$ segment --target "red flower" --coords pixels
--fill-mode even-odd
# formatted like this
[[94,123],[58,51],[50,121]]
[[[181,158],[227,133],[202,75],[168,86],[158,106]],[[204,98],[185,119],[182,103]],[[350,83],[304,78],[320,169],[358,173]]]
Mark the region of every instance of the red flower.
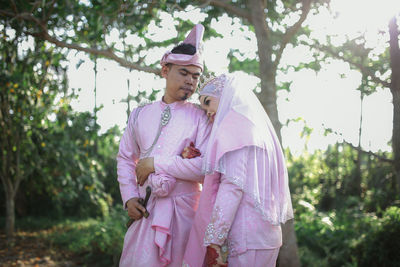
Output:
[[212,265],[217,264],[217,259],[219,256],[219,255],[216,250],[216,249],[209,246],[207,246],[206,258],[206,262],[207,266],[214,266]]
[[201,155],[200,151],[196,148],[195,147],[193,141],[192,143],[191,141],[190,146],[184,148],[183,152],[181,154],[182,157],[185,158],[189,159],[197,157]]

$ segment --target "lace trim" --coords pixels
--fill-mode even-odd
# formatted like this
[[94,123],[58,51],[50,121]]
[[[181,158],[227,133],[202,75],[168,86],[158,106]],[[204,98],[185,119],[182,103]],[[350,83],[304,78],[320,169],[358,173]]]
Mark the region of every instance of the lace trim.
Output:
[[[285,204],[284,206],[277,216],[272,216],[266,212],[266,211],[261,200],[256,197],[256,193],[250,192],[248,188],[245,188],[244,181],[236,177],[227,177],[227,179],[237,186],[246,194],[253,200],[253,204],[255,209],[257,213],[259,213],[264,221],[267,221],[273,225],[279,225],[293,218],[293,216],[289,216],[285,211],[287,210],[289,205]],[[210,174],[216,172],[222,173],[222,174],[226,173],[223,164],[219,164],[219,165],[216,169],[212,169],[211,164],[206,162],[206,169],[205,173]]]
[[211,220],[206,229],[204,240],[204,245],[207,246],[213,243],[214,244],[220,244],[224,243],[228,235],[230,229],[230,225],[224,220],[224,215],[223,217],[222,209],[218,206],[216,206],[213,211],[212,215]]

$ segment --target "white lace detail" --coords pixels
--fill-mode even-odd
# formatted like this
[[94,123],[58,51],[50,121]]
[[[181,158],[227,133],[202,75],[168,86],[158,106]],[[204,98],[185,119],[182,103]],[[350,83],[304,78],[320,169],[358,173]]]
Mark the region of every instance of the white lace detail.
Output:
[[228,235],[230,228],[229,224],[224,220],[224,216],[223,215],[222,210],[220,207],[216,206],[213,211],[212,215],[211,220],[206,229],[204,240],[204,245],[207,246],[213,243],[215,244],[219,244],[223,243],[226,239]]

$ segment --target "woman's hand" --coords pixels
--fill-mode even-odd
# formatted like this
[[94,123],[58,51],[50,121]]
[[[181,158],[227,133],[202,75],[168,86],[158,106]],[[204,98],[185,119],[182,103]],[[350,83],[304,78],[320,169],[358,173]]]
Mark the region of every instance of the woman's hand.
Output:
[[201,155],[200,151],[196,148],[193,142],[192,143],[191,141],[190,146],[184,148],[183,152],[181,154],[182,158],[187,159],[189,159],[197,157]]
[[217,245],[213,244],[207,246],[206,257],[206,266],[209,267],[226,267],[228,266],[228,262],[223,260],[222,258],[221,251],[221,247]]

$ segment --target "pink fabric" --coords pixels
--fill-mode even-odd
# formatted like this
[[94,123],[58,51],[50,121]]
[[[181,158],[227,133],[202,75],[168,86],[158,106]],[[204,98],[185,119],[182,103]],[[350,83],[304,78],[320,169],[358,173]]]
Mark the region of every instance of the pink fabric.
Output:
[[[271,122],[263,107],[251,89],[246,85],[245,81],[239,82],[234,76],[222,75],[215,80],[221,80],[220,84],[213,81],[214,91],[219,91],[221,95],[217,112],[204,157],[203,166],[203,171],[209,173],[218,172],[230,176],[229,169],[225,167],[226,161],[224,157],[228,152],[237,150],[246,147],[255,147],[260,148],[251,155],[255,157],[257,164],[249,167],[254,169],[253,176],[249,177],[232,177],[240,180],[241,186],[245,193],[249,194],[255,201],[254,205],[261,211],[264,219],[275,225],[285,222],[293,217],[293,213],[288,182],[288,177],[283,152],[276,134]],[[206,84],[200,94],[210,94]]]
[[[125,235],[123,249],[120,260],[119,267],[125,267],[148,266],[161,266],[180,267],[182,264],[183,253],[187,241],[198,200],[200,193],[198,189],[195,193],[192,189],[191,192],[183,195],[164,198],[160,203],[160,199],[150,198],[147,208],[150,214],[148,218],[137,221],[132,224]],[[166,211],[161,209],[165,206],[161,203],[170,201],[172,208]],[[168,229],[162,228],[169,222]]]
[[275,267],[276,265],[277,258],[279,253],[279,248],[275,249],[267,250],[249,250],[242,254],[238,255],[234,257],[229,257],[228,260],[228,266],[236,267],[237,266],[266,267]]
[[[193,226],[191,230],[188,243],[184,257],[185,263],[189,266],[201,266],[205,256],[206,248],[209,244],[215,244],[226,247],[229,252],[229,256],[235,256],[244,253],[249,250],[262,250],[279,248],[282,244],[281,226],[277,225],[273,225],[263,219],[260,213],[254,207],[254,201],[249,194],[244,193],[241,186],[237,184],[231,179],[224,174],[214,173],[215,174],[206,175],[199,203],[199,209],[197,210]],[[252,169],[246,167],[256,164],[255,157],[249,157],[255,148],[251,149],[243,148],[226,154],[226,162],[227,166],[236,177],[245,176],[252,176]]]
[[[174,188],[176,183],[176,179],[170,176],[161,174],[157,175],[155,174],[151,174],[148,179],[150,185],[152,189],[152,193],[157,197],[153,212],[156,214],[164,214],[164,216],[154,216],[151,226],[155,233],[154,240],[159,249],[159,257],[164,265],[168,265],[171,261],[171,227],[173,211],[173,202],[171,198],[167,197],[171,192]],[[188,192],[190,192],[190,188],[188,188]]]
[[152,189],[152,194],[153,194],[159,197],[164,197],[168,195],[173,189],[177,180],[173,177],[168,175],[161,174],[157,175],[153,173],[148,176],[149,183]]
[[[179,196],[185,195],[185,193],[199,192],[199,188],[195,185],[187,183],[178,182],[172,190],[169,195],[169,197],[157,197],[155,202],[153,212],[155,215],[152,220],[151,225],[152,228],[155,232],[154,240],[159,249],[159,259],[163,264],[165,266],[171,263],[172,257],[172,231],[173,215],[175,210],[174,201],[176,201]],[[197,207],[196,202],[193,202],[194,206],[191,208],[195,209]],[[180,229],[177,230],[181,231]]]
[[200,196],[199,207],[196,212],[192,228],[191,227],[189,239],[186,248],[184,258],[184,263],[191,267],[202,266],[204,259],[206,251],[206,246],[203,245],[205,236],[206,228],[210,220],[210,215],[213,210],[213,205],[207,205],[211,203],[215,203],[216,196],[219,188],[219,174],[215,173],[214,175],[207,175],[204,180],[203,189]]
[[245,84],[240,84],[235,78],[225,75],[218,77],[224,81],[210,91],[207,84],[199,94],[213,95],[217,90],[221,92],[219,105],[205,154],[202,168],[206,174],[202,193],[184,257],[185,263],[190,266],[202,266],[206,246],[210,244],[216,244],[229,249],[229,256],[236,256],[252,249],[272,249],[281,247],[282,241],[280,224],[285,222],[293,217],[286,166],[282,150],[269,118],[254,94]]
[[194,55],[176,54],[170,52],[172,51],[167,51],[163,56],[161,60],[161,65],[165,65],[169,63],[180,65],[194,65],[199,67],[203,70],[202,47],[202,41],[204,30],[204,26],[197,24],[193,28],[186,38],[182,43],[190,44],[196,47],[196,52]]
[[150,147],[157,134],[161,114],[167,105],[160,101],[135,109],[130,116],[127,127],[120,142],[120,149],[117,157],[118,177],[124,206],[132,196],[145,197],[145,189],[147,185],[152,186],[153,191],[147,206],[150,215],[147,219],[143,218],[133,223],[125,235],[123,250],[119,266],[181,266],[185,246],[187,241],[195,210],[197,209],[200,190],[199,182],[203,181],[204,176],[201,171],[202,158],[184,159],[179,156],[183,149],[193,141],[196,147],[203,151],[207,141],[210,129],[203,111],[193,104],[186,102],[176,102],[169,105],[171,112],[171,118],[169,122],[162,130],[157,143],[150,155],[155,161],[155,174],[150,175],[144,186],[139,187],[136,182],[135,169],[136,163],[141,156],[140,152]]

